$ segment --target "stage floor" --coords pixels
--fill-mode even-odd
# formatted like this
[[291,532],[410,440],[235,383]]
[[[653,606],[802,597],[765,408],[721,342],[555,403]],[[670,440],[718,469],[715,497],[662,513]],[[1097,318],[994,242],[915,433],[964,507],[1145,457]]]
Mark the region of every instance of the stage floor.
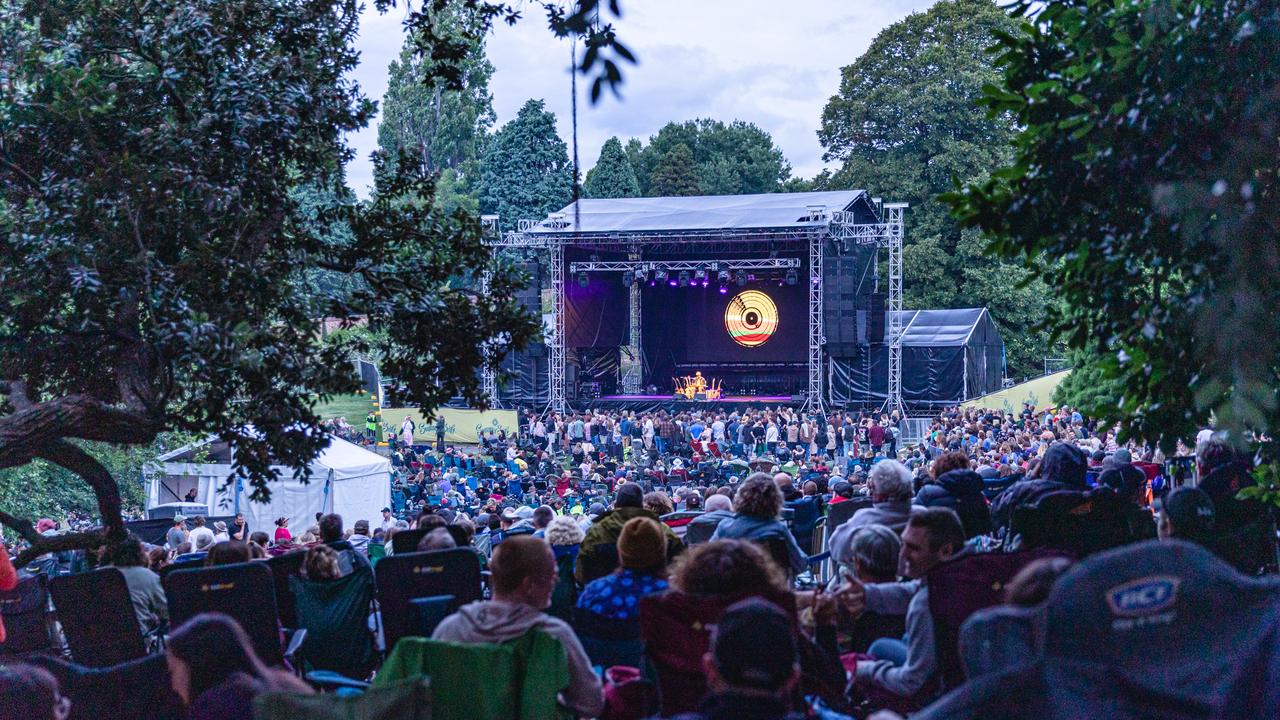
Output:
[[598,397],[598,401],[613,402],[645,402],[654,403],[675,402],[693,404],[708,404],[725,403],[740,404],[749,403],[788,404],[792,402],[791,396],[726,396],[716,400],[706,401],[694,401],[682,399],[677,400],[671,395],[645,395],[634,394],[630,395],[611,395]]

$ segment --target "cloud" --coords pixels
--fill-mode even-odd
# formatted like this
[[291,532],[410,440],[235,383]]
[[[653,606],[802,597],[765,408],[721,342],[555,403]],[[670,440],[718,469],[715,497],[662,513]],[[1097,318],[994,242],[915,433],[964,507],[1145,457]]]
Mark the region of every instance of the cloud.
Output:
[[[799,176],[811,177],[824,167],[816,134],[825,102],[839,89],[840,68],[858,59],[881,29],[932,4],[932,0],[895,0],[888,2],[799,0],[783,3],[765,0],[622,0],[624,16],[616,25],[620,38],[639,56],[640,65],[626,67],[621,101],[609,95],[593,107],[588,100],[588,82],[579,78],[578,125],[579,160],[584,172],[594,164],[601,146],[610,136],[647,138],[668,122],[702,117],[752,122],[771,133]],[[559,133],[569,143],[571,135],[570,44],[552,37],[542,17],[531,8],[517,27],[499,26],[489,38],[488,54],[496,69],[491,85],[499,125],[512,119],[528,98],[542,98],[557,116]],[[354,76],[369,97],[380,99],[386,88],[387,67],[403,43],[402,14],[381,15],[365,7],[358,44],[363,59]],[[368,128],[347,137],[357,156],[347,167],[348,184],[363,197],[372,181],[368,155],[376,148],[376,119]]]

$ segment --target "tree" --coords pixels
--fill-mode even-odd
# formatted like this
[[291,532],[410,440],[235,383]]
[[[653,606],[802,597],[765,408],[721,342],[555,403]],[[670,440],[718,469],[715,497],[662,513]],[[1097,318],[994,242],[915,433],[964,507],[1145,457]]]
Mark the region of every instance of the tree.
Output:
[[518,219],[542,220],[549,213],[563,208],[572,201],[574,179],[565,144],[556,131],[554,114],[546,110],[543,100],[528,100],[515,118],[503,126],[489,141],[482,160],[480,178],[480,210],[487,214],[498,214],[504,227],[514,229]]
[[584,196],[591,198],[625,198],[636,197],[640,195],[639,187],[633,168],[618,138],[613,136],[603,145],[598,162],[587,174],[583,188]]
[[474,214],[478,208],[477,174],[480,146],[495,118],[488,84],[494,69],[485,56],[484,36],[462,25],[467,14],[452,7],[434,20],[442,32],[449,31],[468,42],[468,52],[459,64],[459,88],[450,90],[436,74],[438,68],[430,58],[424,59],[415,54],[416,38],[407,39],[398,59],[390,64],[388,88],[384,97],[378,131],[379,148],[393,158],[401,150],[419,154],[422,165],[429,170],[440,174],[435,201],[446,212],[460,206]]
[[832,176],[817,180],[820,188],[866,188],[881,197],[910,203],[904,260],[904,298],[910,307],[988,306],[1009,347],[1009,373],[1014,376],[1034,375],[1049,347],[1045,335],[1026,338],[1026,327],[1043,317],[1044,296],[1025,306],[1028,295],[1012,286],[1026,273],[1013,264],[986,257],[977,249],[986,242],[977,235],[965,236],[938,195],[953,189],[953,182],[980,179],[1009,158],[1015,126],[1009,114],[988,115],[978,103],[984,85],[999,81],[999,73],[986,49],[994,44],[998,33],[1014,30],[1016,23],[991,0],[946,0],[884,29],[860,58],[842,70],[841,87],[824,108],[819,138],[825,149],[824,159],[842,164]]
[[1276,143],[1280,107],[1280,20],[1271,1],[1227,0],[1210,6],[1182,0],[1110,3],[1099,0],[1070,0],[1041,7],[1022,2],[1014,9],[1026,19],[1022,31],[1000,37],[1002,77],[988,90],[984,103],[996,114],[1012,114],[1022,128],[1012,161],[984,181],[972,183],[947,198],[962,221],[995,237],[992,250],[1008,260],[1060,257],[1060,263],[1027,265],[1063,302],[1051,306],[1046,325],[1080,351],[1098,345],[1092,362],[1102,377],[1123,389],[1106,418],[1122,422],[1126,433],[1171,447],[1181,438],[1189,439],[1211,414],[1238,441],[1250,429],[1274,435],[1280,415],[1275,388],[1280,387],[1280,331],[1273,316],[1280,299],[1280,247],[1275,240],[1280,221],[1280,148]]
[[[142,5],[122,0],[58,0],[0,16],[0,207],[0,393],[0,468],[18,468],[40,459],[78,475],[93,491],[103,529],[53,538],[38,537],[29,521],[3,511],[0,521],[33,543],[17,562],[51,550],[81,547],[124,537],[121,490],[110,469],[80,441],[143,446],[167,431],[216,436],[238,448],[232,476],[245,479],[255,499],[269,497],[276,464],[306,475],[309,462],[327,443],[314,410],[317,399],[358,388],[348,358],[375,350],[352,334],[346,341],[321,340],[322,315],[384,330],[383,371],[401,379],[414,399],[428,409],[457,394],[482,403],[476,368],[488,362],[482,345],[502,335],[519,348],[536,328],[511,299],[516,279],[482,245],[480,223],[404,199],[432,196],[435,179],[414,155],[375,159],[375,196],[365,205],[348,200],[334,183],[346,151],[341,136],[369,121],[373,107],[346,78],[358,60],[352,45],[359,21],[355,4],[297,3],[280,0],[170,0]],[[314,268],[352,275],[358,282],[325,290],[322,314],[314,313],[317,297],[300,291]],[[294,189],[310,185],[331,196],[312,218],[302,218]],[[452,278],[490,271],[492,292],[483,296],[448,284]],[[315,227],[349,229],[322,238]]]
[[668,123],[650,138],[646,147],[637,140],[630,141],[627,149],[643,193],[651,197],[663,195],[654,186],[652,176],[668,154],[678,145],[684,145],[690,151],[695,166],[699,192],[691,194],[726,195],[778,192],[790,175],[790,166],[767,132],[753,124],[740,121],[729,123],[708,119],[699,119],[680,123]]
[[651,196],[693,196],[702,194],[697,175],[697,169],[692,152],[687,145],[681,143],[676,145],[664,154],[655,165],[651,174],[649,183]]

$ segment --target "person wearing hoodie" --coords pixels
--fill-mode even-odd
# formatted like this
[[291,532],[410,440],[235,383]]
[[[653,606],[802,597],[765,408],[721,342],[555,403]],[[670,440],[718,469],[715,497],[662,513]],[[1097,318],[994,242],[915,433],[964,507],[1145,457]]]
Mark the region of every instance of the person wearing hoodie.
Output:
[[1009,527],[1014,509],[1021,505],[1032,505],[1049,493],[1064,490],[1087,491],[1085,477],[1087,470],[1087,458],[1081,449],[1065,442],[1054,442],[1047,450],[1040,466],[1038,477],[1019,480],[995,498],[991,508],[991,516],[996,529]]
[[558,578],[556,561],[551,548],[545,540],[525,535],[508,538],[495,549],[491,563],[492,600],[468,603],[441,622],[432,635],[432,639],[465,643],[501,643],[521,636],[535,628],[559,640],[565,653],[569,672],[569,685],[561,690],[560,700],[566,707],[582,717],[598,717],[605,706],[602,685],[576,635],[568,624],[543,612],[549,606]]
[[836,528],[828,541],[828,548],[834,556],[844,556],[854,533],[860,528],[874,524],[883,525],[900,534],[904,531],[912,511],[921,508],[913,503],[912,497],[913,479],[912,473],[901,463],[895,460],[884,460],[873,466],[868,481],[868,485],[873,503],[872,507],[858,509],[850,519]]
[[932,472],[933,480],[923,486],[915,496],[914,504],[926,507],[946,507],[955,511],[960,517],[968,540],[991,531],[991,523],[988,502],[983,494],[984,482],[981,476],[970,468],[968,456],[960,451],[946,453],[934,462]]
[[[637,483],[627,482],[618,487],[613,510],[599,515],[586,532],[575,566],[575,577],[584,586],[588,583],[613,571],[617,566],[616,560],[611,568],[597,555],[601,546],[616,546],[623,527],[630,520],[636,517],[646,517],[660,522],[658,515],[643,508],[644,492]],[[668,551],[682,547],[680,540],[671,529],[663,525],[668,537]]]

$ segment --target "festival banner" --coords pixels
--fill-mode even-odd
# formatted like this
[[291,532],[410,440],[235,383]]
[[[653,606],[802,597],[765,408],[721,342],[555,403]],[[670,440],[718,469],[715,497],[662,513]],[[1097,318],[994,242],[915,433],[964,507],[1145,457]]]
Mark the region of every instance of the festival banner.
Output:
[[1021,412],[1024,402],[1030,402],[1037,411],[1054,407],[1052,398],[1057,386],[1072,372],[1068,369],[1034,379],[963,403],[962,407],[968,408],[973,407],[1016,412]]
[[[501,430],[505,430],[508,437],[515,437],[518,425],[518,413],[514,410],[485,410],[441,408],[436,411],[437,416],[443,416],[447,425],[445,439],[449,443],[478,444],[481,431],[488,428],[495,435]],[[405,416],[412,417],[416,425],[414,436],[415,443],[430,444],[436,441],[435,419],[426,420],[421,411],[415,408],[382,409],[382,421],[398,436]]]

